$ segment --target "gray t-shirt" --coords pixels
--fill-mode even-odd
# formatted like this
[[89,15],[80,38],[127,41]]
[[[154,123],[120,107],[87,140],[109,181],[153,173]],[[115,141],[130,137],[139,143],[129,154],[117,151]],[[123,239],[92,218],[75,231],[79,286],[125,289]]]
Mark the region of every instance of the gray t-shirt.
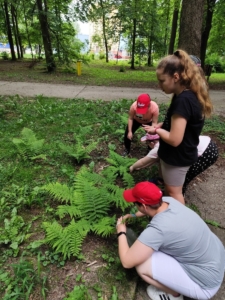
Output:
[[212,232],[204,221],[193,211],[171,197],[163,197],[163,201],[169,204],[168,208],[166,210],[155,215],[147,227],[138,238],[140,242],[150,247],[156,251],[160,251],[174,257],[181,265],[190,278],[199,285],[202,289],[211,289],[220,285],[223,279],[225,264],[225,250],[223,245],[216,235]]

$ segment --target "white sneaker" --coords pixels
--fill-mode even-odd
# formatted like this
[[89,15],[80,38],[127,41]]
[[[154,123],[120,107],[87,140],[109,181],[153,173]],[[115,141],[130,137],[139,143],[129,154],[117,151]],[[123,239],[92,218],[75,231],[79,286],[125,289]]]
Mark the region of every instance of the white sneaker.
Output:
[[153,300],[183,300],[183,296],[181,295],[178,297],[174,297],[173,295],[165,293],[166,292],[161,291],[154,286],[153,285],[149,285],[147,288],[147,293],[149,297]]

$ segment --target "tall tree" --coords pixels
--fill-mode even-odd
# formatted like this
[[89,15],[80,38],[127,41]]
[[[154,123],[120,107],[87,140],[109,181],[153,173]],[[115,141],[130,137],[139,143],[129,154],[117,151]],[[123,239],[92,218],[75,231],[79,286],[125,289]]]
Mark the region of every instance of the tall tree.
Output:
[[175,0],[174,3],[174,7],[172,21],[172,26],[171,30],[170,41],[169,46],[168,53],[171,54],[174,52],[174,48],[176,37],[177,27],[179,14],[180,4],[181,0]]
[[44,2],[41,0],[37,0],[38,13],[39,19],[42,35],[45,53],[47,68],[48,72],[50,72],[54,71],[56,66],[54,60],[52,48],[50,32],[49,33],[48,15],[48,11],[47,0],[44,0]]
[[201,42],[201,37],[203,20],[204,6],[204,0],[183,0],[180,21],[179,40],[178,44],[178,48],[182,49],[193,55],[200,56]]
[[9,1],[5,0],[3,4],[4,7],[5,17],[7,32],[9,44],[10,44],[11,56],[12,60],[16,60],[16,57],[14,48],[13,35],[12,37],[11,22],[9,12],[8,2]]
[[212,22],[214,10],[216,0],[206,0],[206,5],[205,22],[203,27],[201,43],[201,53],[200,58],[201,56],[202,67],[204,67],[205,61],[206,52],[207,46],[208,41],[210,32],[212,26]]

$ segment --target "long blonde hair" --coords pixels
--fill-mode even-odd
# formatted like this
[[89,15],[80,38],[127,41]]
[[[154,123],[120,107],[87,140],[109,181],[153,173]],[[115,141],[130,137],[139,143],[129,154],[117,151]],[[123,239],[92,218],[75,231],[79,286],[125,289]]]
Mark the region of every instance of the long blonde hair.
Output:
[[185,86],[188,89],[192,90],[196,95],[200,103],[201,103],[203,115],[209,118],[212,112],[213,108],[209,94],[208,89],[208,85],[205,79],[204,74],[202,74],[201,69],[195,64],[191,58],[185,51],[181,50],[176,50],[173,55],[169,55],[163,58],[158,64],[157,69],[163,69],[163,74],[167,74],[172,76],[176,73],[178,73],[180,77],[180,84]]

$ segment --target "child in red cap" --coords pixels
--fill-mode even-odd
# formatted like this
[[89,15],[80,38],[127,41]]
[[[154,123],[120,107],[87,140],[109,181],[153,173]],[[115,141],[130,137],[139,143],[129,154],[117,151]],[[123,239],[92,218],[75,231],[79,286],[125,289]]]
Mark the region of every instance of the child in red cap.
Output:
[[133,135],[139,127],[143,124],[147,125],[154,126],[157,124],[158,120],[159,110],[158,106],[155,102],[151,100],[150,96],[147,94],[141,94],[137,99],[131,106],[129,112],[128,124],[125,131],[124,138],[124,142],[125,150],[122,156],[126,156],[130,153],[131,141],[133,139]]

